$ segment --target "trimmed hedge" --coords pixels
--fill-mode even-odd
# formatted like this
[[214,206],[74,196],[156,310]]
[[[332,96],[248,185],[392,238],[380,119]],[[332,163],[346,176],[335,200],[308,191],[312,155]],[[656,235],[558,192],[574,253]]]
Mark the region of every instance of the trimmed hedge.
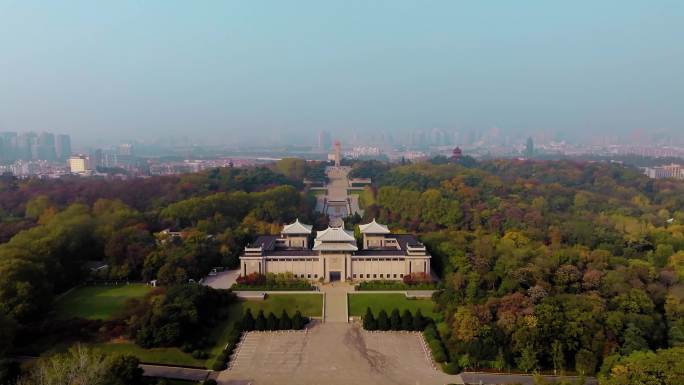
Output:
[[438,332],[433,324],[429,324],[425,329],[423,333],[427,343],[431,350],[434,361],[441,363],[445,363],[449,361],[447,352],[441,339]]
[[263,310],[260,310],[256,318],[252,314],[250,309],[247,309],[244,314],[242,319],[241,326],[242,330],[247,331],[255,330],[260,331],[272,330],[270,331],[281,330],[300,330],[304,328],[309,321],[309,317],[304,317],[298,309],[293,317],[290,317],[286,310],[281,313],[280,317],[276,317],[274,313],[270,312],[266,318]]
[[239,342],[241,338],[242,334],[242,322],[235,322],[232,327],[228,335],[227,345],[223,351],[218,355],[213,364],[212,369],[218,371],[226,369],[231,355]]
[[390,330],[399,331],[422,331],[426,325],[433,322],[430,318],[424,317],[419,308],[414,316],[409,310],[405,310],[401,315],[398,309],[394,308],[388,317],[387,313],[382,309],[378,314],[377,319],[374,315],[369,307],[366,312],[362,319],[363,321],[363,328],[366,330],[377,330],[386,331]]
[[301,283],[282,285],[253,285],[237,284],[238,283],[231,285],[231,290],[236,291],[311,291],[316,288],[310,284],[306,283]]
[[395,290],[399,291],[414,290],[434,290],[438,289],[438,283],[427,283],[407,284],[401,281],[391,280],[378,280],[376,281],[368,281],[360,282],[356,287],[356,291],[374,291]]

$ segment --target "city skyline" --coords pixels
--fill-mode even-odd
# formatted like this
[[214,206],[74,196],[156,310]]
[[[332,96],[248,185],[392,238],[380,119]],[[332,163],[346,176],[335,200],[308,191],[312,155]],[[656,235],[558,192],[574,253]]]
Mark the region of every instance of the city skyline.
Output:
[[133,140],[150,141],[160,138],[183,138],[192,132],[191,141],[223,144],[316,142],[319,131],[401,135],[434,128],[462,132],[500,130],[503,136],[560,135],[569,140],[583,142],[600,135],[626,142],[658,136],[682,142],[684,111],[679,104],[682,99],[684,55],[681,48],[683,5],[675,1],[614,1],[559,4],[531,1],[502,4],[435,2],[428,5],[405,1],[386,3],[345,2],[331,3],[306,2],[297,7],[276,3],[265,5],[231,2],[194,4],[117,2],[112,4],[0,2],[0,44],[4,45],[0,86],[0,131],[60,131],[74,136],[77,147]]

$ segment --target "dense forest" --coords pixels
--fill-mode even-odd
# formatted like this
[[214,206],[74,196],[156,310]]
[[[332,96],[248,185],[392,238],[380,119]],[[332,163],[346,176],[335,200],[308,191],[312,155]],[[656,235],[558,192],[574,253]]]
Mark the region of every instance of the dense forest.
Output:
[[[440,161],[393,167],[378,163],[360,165],[353,175],[374,176],[375,184],[362,194],[366,219],[375,217],[396,230],[418,232],[433,254],[434,266],[440,271],[444,290],[434,298],[446,318],[439,328],[452,361],[462,368],[515,369],[528,372],[547,369],[593,374],[602,369],[605,374],[618,362],[637,362],[623,357],[648,351],[684,346],[684,182],[669,180],[649,180],[636,169],[605,163],[493,160],[474,165],[445,164]],[[684,361],[683,349],[670,352]]]
[[[601,162],[491,160],[479,162],[466,157],[455,165],[440,157],[431,162],[396,165],[373,161],[355,163],[352,176],[373,178],[373,184],[360,195],[365,214],[352,222],[375,218],[395,231],[417,232],[430,251],[443,289],[433,298],[444,319],[436,325],[435,333],[444,343],[448,362],[460,368],[532,371],[561,371],[587,374],[602,373],[606,384],[627,384],[662,369],[684,377],[684,219],[684,183],[671,180],[648,180],[637,169]],[[137,281],[156,280],[165,287],[130,308],[129,332],[145,347],[187,343],[199,326],[189,317],[174,320],[178,334],[160,334],[159,317],[172,311],[164,307],[152,310],[148,303],[157,302],[182,310],[177,314],[192,314],[195,305],[208,300],[231,301],[208,290],[178,289],[175,285],[204,277],[215,266],[235,266],[241,249],[257,233],[276,233],[281,225],[297,217],[320,228],[328,221],[313,212],[315,202],[301,180],[321,180],[324,164],[287,159],[266,167],[217,169],[178,176],[123,180],[90,179],[20,180],[4,174],[0,181],[0,357],[37,330],[49,330],[54,297],[89,279]],[[93,274],[89,267],[96,262],[108,267]]]
[[[8,175],[0,176],[0,326],[0,358],[19,345],[32,342],[41,336],[52,336],[81,329],[84,336],[92,329],[111,332],[123,329],[142,346],[180,345],[191,339],[206,326],[197,324],[197,313],[204,301],[230,301],[219,294],[175,285],[203,278],[215,266],[237,266],[239,253],[254,234],[278,231],[281,225],[298,217],[307,222],[320,221],[313,213],[314,200],[302,192],[302,176],[314,177],[322,172],[323,164],[287,159],[267,167],[213,169],[205,172],[177,176],[122,180],[81,178],[50,180],[30,179],[20,180]],[[166,288],[155,291],[139,304],[132,304],[118,325],[100,325],[96,321],[66,325],[51,318],[54,299],[60,294],[88,280],[133,282],[154,280]],[[213,313],[201,316],[205,321],[222,315]],[[0,380],[9,367],[0,363]],[[91,266],[107,266],[93,272]],[[156,300],[161,306],[150,307]]]

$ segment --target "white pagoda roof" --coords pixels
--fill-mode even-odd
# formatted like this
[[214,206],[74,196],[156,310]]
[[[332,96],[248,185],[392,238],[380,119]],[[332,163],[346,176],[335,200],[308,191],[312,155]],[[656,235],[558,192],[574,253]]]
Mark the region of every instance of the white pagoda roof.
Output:
[[313,250],[320,251],[357,251],[358,247],[354,244],[343,242],[328,242],[330,243],[322,242],[316,242],[314,245]]
[[362,234],[389,234],[390,232],[387,226],[377,223],[374,218],[373,221],[367,224],[358,225]]
[[297,235],[302,234],[311,234],[312,230],[312,226],[303,224],[296,218],[295,222],[284,226],[281,232],[283,234]]
[[327,229],[322,231],[318,231],[315,241],[318,242],[357,242],[352,232],[343,229],[339,227],[328,227]]

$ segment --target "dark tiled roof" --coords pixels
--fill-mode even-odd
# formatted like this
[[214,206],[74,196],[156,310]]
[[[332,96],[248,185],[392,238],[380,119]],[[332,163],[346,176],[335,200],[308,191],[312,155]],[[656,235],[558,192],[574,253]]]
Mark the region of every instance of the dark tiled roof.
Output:
[[264,255],[268,257],[270,256],[277,257],[275,256],[282,257],[286,257],[291,256],[295,257],[300,256],[319,256],[318,252],[310,249],[278,249],[274,250],[265,251]]
[[406,254],[405,251],[396,249],[364,249],[358,251],[354,253],[354,256],[364,257],[381,256],[403,256]]
[[391,237],[396,239],[400,246],[403,251],[407,251],[407,246],[417,247],[424,246],[416,239],[415,235],[409,234],[393,234],[386,237]]
[[252,248],[256,248],[261,247],[265,250],[271,250],[274,248],[275,242],[278,237],[279,236],[273,235],[262,235],[257,237],[255,241],[251,243],[248,247]]

